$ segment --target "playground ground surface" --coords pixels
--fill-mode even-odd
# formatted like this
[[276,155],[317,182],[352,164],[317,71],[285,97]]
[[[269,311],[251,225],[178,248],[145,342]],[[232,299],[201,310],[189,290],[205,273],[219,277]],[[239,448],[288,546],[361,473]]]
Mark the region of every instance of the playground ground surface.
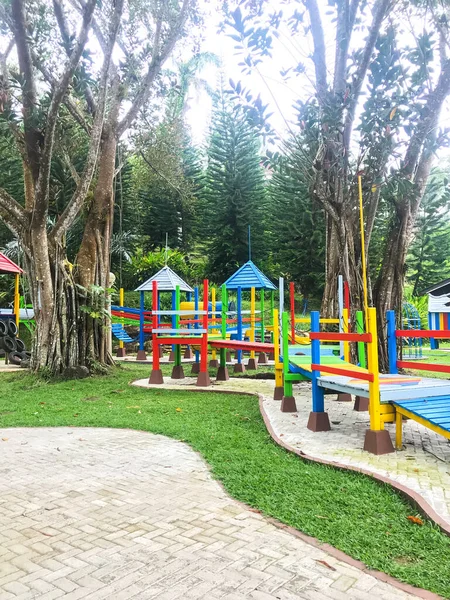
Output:
[[[305,461],[274,443],[261,416],[258,399],[254,395],[230,394],[216,394],[210,391],[198,392],[194,389],[144,389],[128,385],[134,380],[148,378],[148,366],[126,364],[107,377],[47,384],[25,373],[7,373],[0,375],[0,425],[2,429],[10,427],[100,427],[142,430],[184,441],[201,454],[211,468],[212,476],[220,481],[230,495],[263,513],[333,546],[374,569],[388,573],[403,581],[450,598],[450,578],[448,572],[450,560],[450,539],[389,486],[378,483],[369,477]],[[240,379],[227,384],[242,392],[267,390],[273,382]],[[8,435],[3,433],[0,444],[8,444]],[[299,426],[299,439],[304,433],[304,428]],[[171,367],[164,365],[165,375],[169,373]],[[300,418],[291,416],[291,420],[298,422]]]

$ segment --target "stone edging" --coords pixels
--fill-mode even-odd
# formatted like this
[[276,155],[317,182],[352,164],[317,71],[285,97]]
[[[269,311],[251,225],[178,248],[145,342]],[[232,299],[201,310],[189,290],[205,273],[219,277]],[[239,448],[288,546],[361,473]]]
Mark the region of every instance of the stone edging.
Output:
[[[450,527],[434,510],[428,502],[410,488],[381,475],[362,469],[335,462],[319,459],[308,455],[284,442],[274,431],[264,407],[264,396],[257,392],[217,389],[206,389],[198,388],[193,391],[252,396],[258,398],[260,412],[269,435],[276,444],[288,451],[297,455],[303,460],[333,467],[339,470],[356,472],[367,476],[392,487],[438,525],[441,531],[450,537]],[[358,569],[383,582],[387,583],[404,592],[425,600],[442,600],[442,597],[435,593],[403,582],[384,572],[371,569],[361,561],[355,559],[327,543],[320,542],[317,538],[312,537],[272,517],[266,516],[263,512],[237,500],[232,499],[245,507],[260,514],[271,524],[287,532],[314,547],[323,550],[338,560]],[[230,495],[221,482],[216,480],[225,492]],[[182,386],[178,389],[183,390]]]

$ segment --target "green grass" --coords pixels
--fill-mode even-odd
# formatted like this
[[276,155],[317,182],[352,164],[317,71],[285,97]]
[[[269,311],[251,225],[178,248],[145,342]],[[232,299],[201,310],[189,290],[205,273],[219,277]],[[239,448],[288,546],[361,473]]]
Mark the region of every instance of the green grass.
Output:
[[256,397],[195,392],[191,391],[145,390],[129,386],[129,381],[148,376],[150,367],[126,364],[107,377],[49,384],[22,373],[0,375],[0,426],[80,426],[128,428],[148,431],[182,440],[201,453],[211,467],[214,477],[221,481],[233,497],[325,542],[329,543],[374,568],[388,573],[402,580],[450,598],[450,541],[428,520],[421,526],[412,524],[407,517],[418,513],[389,487],[355,473],[337,471],[329,467],[306,462],[276,445],[267,433],[260,414]]

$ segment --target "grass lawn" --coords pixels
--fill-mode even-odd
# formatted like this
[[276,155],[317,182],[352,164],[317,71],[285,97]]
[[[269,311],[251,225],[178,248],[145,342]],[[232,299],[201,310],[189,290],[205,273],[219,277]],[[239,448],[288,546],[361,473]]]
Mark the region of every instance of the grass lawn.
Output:
[[202,455],[211,467],[214,477],[221,481],[232,496],[308,534],[327,542],[376,569],[386,572],[414,585],[429,589],[450,599],[450,540],[427,520],[422,527],[411,523],[407,517],[418,513],[390,488],[358,474],[341,472],[325,466],[308,463],[278,447],[269,436],[260,415],[256,397],[217,394],[191,391],[145,390],[128,386],[130,381],[148,376],[149,366],[131,365],[127,363],[107,377],[49,384],[22,373],[0,374],[0,426],[87,426],[128,428],[148,431],[185,441]]

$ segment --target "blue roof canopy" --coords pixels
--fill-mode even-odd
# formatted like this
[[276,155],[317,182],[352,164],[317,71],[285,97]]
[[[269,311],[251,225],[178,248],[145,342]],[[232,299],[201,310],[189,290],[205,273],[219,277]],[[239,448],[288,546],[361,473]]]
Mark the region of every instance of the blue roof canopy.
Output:
[[234,274],[230,276],[224,284],[227,289],[236,289],[239,287],[242,289],[249,289],[253,288],[257,289],[276,290],[276,287],[262,272],[250,259],[249,261],[239,268]]
[[168,266],[164,266],[162,269],[139,286],[135,291],[152,291],[152,284],[155,279],[158,284],[158,292],[167,291],[175,291],[177,286],[179,285],[180,291],[193,292],[193,288],[190,286]]

